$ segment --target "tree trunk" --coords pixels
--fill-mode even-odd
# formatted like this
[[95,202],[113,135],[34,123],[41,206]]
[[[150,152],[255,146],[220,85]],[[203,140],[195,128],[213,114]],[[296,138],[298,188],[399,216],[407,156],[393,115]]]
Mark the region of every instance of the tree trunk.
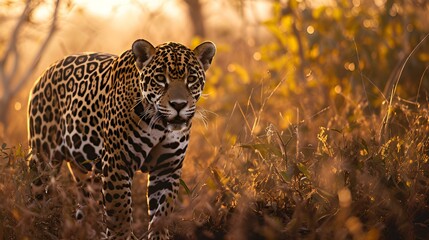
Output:
[[194,36],[198,36],[203,38],[206,36],[205,29],[204,21],[202,13],[202,8],[200,0],[184,0],[188,7],[188,11],[191,22],[193,26],[193,31]]
[[3,130],[5,134],[8,123],[9,114],[10,98],[1,98],[0,101],[0,139],[6,136],[1,136],[3,135],[1,131],[3,128]]

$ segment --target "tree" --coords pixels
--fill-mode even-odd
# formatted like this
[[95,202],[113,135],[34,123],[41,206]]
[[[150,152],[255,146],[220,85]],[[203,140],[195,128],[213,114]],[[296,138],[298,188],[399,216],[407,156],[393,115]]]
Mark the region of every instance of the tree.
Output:
[[198,0],[184,0],[188,8],[189,15],[191,22],[193,26],[193,32],[195,36],[198,36],[204,38],[206,34],[205,31],[204,18],[203,18],[201,2]]
[[[40,6],[40,2],[28,0],[26,0],[23,10],[12,29],[9,39],[6,39],[5,47],[3,52],[0,56],[0,125],[6,129],[8,124],[11,103],[14,98],[26,84],[32,75],[33,72],[39,63],[51,40],[57,28],[58,16],[60,0],[56,0],[54,4],[54,9],[52,15],[52,19],[49,26],[49,29],[40,45],[33,56],[28,56],[24,49],[19,49],[25,37],[24,33],[26,28],[31,22],[32,13]],[[24,57],[30,60],[30,64],[23,66],[21,61]]]

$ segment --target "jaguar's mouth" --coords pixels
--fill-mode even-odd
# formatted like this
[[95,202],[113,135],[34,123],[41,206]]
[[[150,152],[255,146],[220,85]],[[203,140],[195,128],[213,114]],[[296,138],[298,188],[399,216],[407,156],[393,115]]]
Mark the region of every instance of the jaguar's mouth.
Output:
[[184,119],[179,116],[177,116],[170,120],[166,120],[167,129],[170,131],[181,131],[187,128],[189,123],[189,120]]

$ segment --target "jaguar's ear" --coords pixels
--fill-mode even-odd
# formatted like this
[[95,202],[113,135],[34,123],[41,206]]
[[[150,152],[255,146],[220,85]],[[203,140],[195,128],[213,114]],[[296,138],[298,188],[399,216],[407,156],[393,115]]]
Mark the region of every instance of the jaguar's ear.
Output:
[[155,48],[152,44],[145,40],[141,39],[139,39],[134,42],[132,46],[132,50],[136,60],[136,66],[139,71],[141,71],[143,67],[147,64],[155,53]]
[[209,68],[216,51],[216,47],[214,43],[210,42],[203,42],[194,49],[193,51],[201,63],[205,71]]

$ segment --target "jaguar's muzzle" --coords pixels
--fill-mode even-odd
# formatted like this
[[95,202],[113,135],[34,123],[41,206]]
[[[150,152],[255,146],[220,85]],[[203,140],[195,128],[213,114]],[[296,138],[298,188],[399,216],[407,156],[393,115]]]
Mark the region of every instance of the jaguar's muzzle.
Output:
[[166,124],[168,130],[171,131],[181,131],[186,129],[189,125],[190,119],[185,119],[181,118],[183,117],[177,116],[170,120],[165,120],[165,124]]

